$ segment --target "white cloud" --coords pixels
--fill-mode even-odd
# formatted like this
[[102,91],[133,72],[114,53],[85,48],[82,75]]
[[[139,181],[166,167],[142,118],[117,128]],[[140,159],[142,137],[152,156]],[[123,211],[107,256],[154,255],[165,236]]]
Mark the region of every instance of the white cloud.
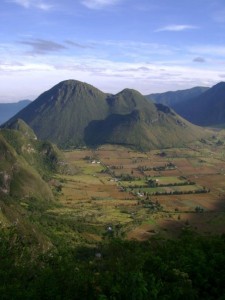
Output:
[[225,55],[225,46],[213,45],[202,45],[204,46],[199,45],[201,46],[190,47],[189,50],[192,53],[199,55],[206,55],[216,57],[224,57]]
[[26,64],[12,63],[0,63],[0,71],[11,72],[22,72],[39,71],[49,71],[54,70],[56,69],[52,66],[47,64],[24,63]]
[[[178,89],[187,88],[199,85],[210,86],[220,81],[224,73],[224,68],[211,67],[206,69],[200,67],[197,64],[188,66],[187,65],[171,64],[167,62],[155,62],[151,63],[141,62],[117,62],[106,59],[101,59],[94,57],[86,57],[64,56],[51,55],[44,57],[18,57],[16,61],[0,62],[0,80],[2,84],[0,90],[0,95],[12,94],[4,99],[13,100],[27,98],[27,95],[35,95],[37,96],[45,90],[56,84],[60,81],[71,78],[87,82],[106,92],[112,93],[116,93],[127,87],[137,89],[143,94],[149,94],[153,92],[159,92]],[[13,96],[10,86],[14,87],[13,92],[15,95]]]
[[42,2],[38,3],[37,3],[34,5],[35,7],[45,11],[49,11],[50,10],[55,6]]
[[108,6],[114,5],[120,1],[122,0],[82,0],[81,3],[85,6],[90,9],[100,9],[105,7]]
[[169,26],[162,27],[155,30],[155,32],[168,31],[173,31],[177,32],[187,30],[193,29],[197,29],[198,28],[197,26],[189,25],[167,25]]
[[[67,47],[62,43],[52,41],[36,39],[28,39],[24,43],[10,44],[0,44],[0,82],[2,83],[0,87],[0,95],[4,95],[5,100],[15,100],[29,98],[28,95],[33,95],[37,96],[44,91],[60,81],[71,78],[87,82],[106,92],[112,93],[116,93],[127,87],[136,89],[145,94],[149,94],[153,92],[163,92],[169,90],[183,89],[199,85],[206,86],[211,86],[220,81],[224,74],[224,64],[220,62],[225,55],[225,47],[213,45],[204,47],[203,45],[181,49],[167,46],[169,45],[127,41],[102,41],[97,42],[89,41],[88,45],[94,46],[83,50],[83,44],[70,41],[66,41]],[[26,45],[33,47],[32,48],[37,55],[30,55],[23,50]],[[205,59],[205,63],[193,63],[193,59],[198,62],[203,62]],[[217,51],[215,55],[212,51]],[[14,87],[12,91],[11,86]]]
[[[104,41],[93,41],[91,42],[94,47],[93,51],[99,55],[110,58],[111,59],[115,58],[116,60],[121,59],[126,61],[130,60],[135,61],[152,60],[161,57],[169,56],[170,57],[177,54],[181,50],[177,47],[175,47],[165,44],[154,43],[148,42],[141,42],[126,40],[106,40]],[[102,51],[99,53],[96,51]]]
[[9,0],[6,2],[9,2],[17,4],[27,9],[31,8],[35,8],[40,9],[46,11],[51,10],[49,9],[53,8],[53,5],[51,5],[43,1],[33,0]]

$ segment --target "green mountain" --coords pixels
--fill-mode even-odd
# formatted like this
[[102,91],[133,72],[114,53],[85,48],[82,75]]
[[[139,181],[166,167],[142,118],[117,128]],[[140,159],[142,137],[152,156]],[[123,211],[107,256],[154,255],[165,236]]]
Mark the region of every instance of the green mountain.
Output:
[[[91,121],[85,130],[85,141],[87,145],[112,144],[118,144],[130,146],[137,149],[144,150],[177,146],[182,146],[186,143],[198,138],[204,134],[201,129],[189,123],[180,117],[168,107],[161,104],[156,104],[146,101],[142,95],[136,91],[130,90],[125,90],[118,94],[110,97],[110,102],[113,108],[111,114],[103,120],[95,120]],[[123,113],[119,113],[121,110],[121,104],[123,104]]]
[[24,243],[28,243],[37,250],[37,249],[46,251],[51,246],[51,242],[43,232],[31,221],[33,215],[40,214],[44,208],[51,207],[54,203],[53,188],[47,183],[55,171],[59,170],[62,157],[58,149],[48,142],[38,141],[32,130],[21,119],[12,123],[12,129],[1,129],[0,132],[0,226],[10,228],[14,228],[15,233],[22,238]]
[[0,103],[0,124],[2,124],[8,120],[18,112],[32,102],[29,100],[21,100],[21,101],[14,103]]
[[52,141],[62,147],[75,146],[84,145],[83,141],[84,129],[93,119],[104,119],[108,114],[106,102],[105,103],[106,94],[89,85],[77,81],[69,80],[58,84],[48,91],[45,92],[28,106],[20,112],[7,123],[8,124],[15,119],[20,118],[24,120],[32,128],[39,138]]
[[160,103],[168,106],[172,108],[176,111],[176,105],[182,103],[187,100],[188,101],[193,98],[194,98],[199,96],[210,88],[206,87],[194,87],[194,88],[182,90],[174,91],[170,91],[163,93],[158,93],[147,95],[146,98],[153,101],[157,103]]
[[225,82],[220,82],[197,97],[190,100],[185,101],[182,103],[176,105],[176,112],[178,113],[191,122],[198,125],[205,126],[223,126],[225,123]]
[[135,90],[126,89],[115,95],[107,94],[100,91],[94,87],[88,84],[73,80],[68,80],[60,83],[44,93],[10,120],[4,126],[9,127],[13,121],[18,118],[22,119],[32,128],[39,138],[53,142],[63,148],[104,144],[104,143],[121,144],[141,149],[147,149],[163,147],[181,146],[188,142],[203,136],[204,132],[199,128],[191,124],[184,120],[167,107],[162,105],[155,105],[153,102],[147,101],[145,97]]
[[50,174],[58,169],[61,156],[60,152],[55,146],[48,142],[43,142],[38,140],[32,130],[22,120],[18,120],[10,125],[16,129],[0,129],[0,136],[0,194],[15,198],[36,198],[48,200],[52,200],[53,198],[52,192],[45,180]]

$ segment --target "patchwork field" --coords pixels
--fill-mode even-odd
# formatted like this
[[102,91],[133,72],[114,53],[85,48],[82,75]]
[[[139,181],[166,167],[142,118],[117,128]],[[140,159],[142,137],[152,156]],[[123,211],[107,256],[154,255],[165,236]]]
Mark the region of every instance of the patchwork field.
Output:
[[136,239],[143,240],[154,234],[169,235],[177,235],[183,227],[190,227],[202,233],[220,233],[225,232],[224,224],[225,218],[225,169],[224,150],[223,146],[216,147],[212,141],[197,143],[185,149],[164,149],[142,153],[118,146],[112,146],[106,145],[94,150],[82,149],[65,152],[65,158],[71,170],[68,175],[58,175],[54,178],[59,184],[60,190],[57,194],[58,207],[47,210],[48,217],[62,222],[62,230],[56,230],[52,232],[56,239],[61,237],[66,228],[68,236],[73,236],[73,242],[93,243],[109,236],[123,236],[129,239]]

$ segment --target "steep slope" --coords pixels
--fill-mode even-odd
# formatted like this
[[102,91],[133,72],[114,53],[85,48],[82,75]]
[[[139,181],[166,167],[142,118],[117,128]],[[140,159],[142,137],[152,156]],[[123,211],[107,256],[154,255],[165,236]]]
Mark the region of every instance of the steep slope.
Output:
[[78,81],[69,80],[67,81],[63,81],[41,95],[27,107],[17,114],[12,120],[19,118],[23,119],[27,123],[30,125],[38,137],[45,140],[49,140],[64,148],[71,146],[83,145],[83,132],[88,123],[94,119],[103,119],[107,114],[107,107],[105,103],[106,94],[103,93],[90,85],[82,83]]
[[38,141],[30,128],[22,121],[19,120],[12,125],[17,129],[1,129],[0,132],[0,224],[1,230],[5,230],[13,233],[12,238],[12,246],[14,247],[17,242],[21,242],[22,251],[26,258],[48,250],[53,247],[52,243],[39,224],[34,221],[34,216],[40,214],[45,210],[54,205],[54,196],[52,190],[45,179],[49,178],[58,167],[60,156],[59,150],[50,144]]
[[225,124],[225,82],[222,82],[215,85],[199,96],[194,98],[189,101],[186,101],[176,106],[176,112],[178,113],[191,122],[198,125],[205,126],[219,126]]
[[[47,178],[50,174],[58,169],[58,164],[61,158],[60,155],[59,150],[48,142],[44,142],[38,141],[32,130],[23,121],[19,120],[18,122],[14,122],[14,126],[18,128],[18,130],[6,129],[0,129],[0,194],[9,196],[15,198],[31,198],[29,197],[48,200],[53,200],[53,195],[50,188],[43,178]],[[25,136],[24,131],[26,127],[26,131],[30,134]],[[22,125],[22,131],[20,128]]]
[[21,118],[31,126],[38,138],[47,139],[55,143],[59,146],[65,148],[72,146],[96,145],[104,143],[109,143],[129,145],[142,149],[147,149],[180,145],[200,137],[205,133],[199,128],[190,124],[182,119],[166,106],[160,105],[155,105],[152,101],[147,101],[145,97],[135,90],[130,89],[126,89],[115,95],[106,94],[98,90],[92,86],[75,80],[68,80],[58,84],[48,91],[44,93],[33,102],[5,124],[6,127],[11,126],[12,122],[17,118]]
[[146,98],[153,101],[157,103],[160,103],[168,106],[172,108],[176,111],[176,105],[182,103],[187,100],[197,97],[209,89],[208,87],[194,87],[194,88],[183,90],[174,91],[170,91],[163,93],[158,93],[147,95]]
[[[178,146],[183,146],[187,143],[204,135],[202,129],[191,124],[180,117],[172,111],[169,107],[159,104],[148,103],[140,93],[138,102],[137,100],[137,105],[134,105],[131,110],[123,114],[119,114],[117,109],[114,106],[115,113],[111,114],[105,119],[92,121],[85,130],[85,138],[86,144],[91,145],[106,144],[104,143],[128,145],[140,150]],[[118,102],[119,106],[121,102],[117,99],[123,99],[121,103],[125,103],[127,99],[131,99],[131,93],[135,98],[136,91],[128,93],[124,91],[112,97],[114,103]]]
[[24,121],[20,119],[16,119],[9,124],[8,129],[12,129],[20,132],[26,137],[29,139],[31,139],[36,140],[37,138],[34,132]]
[[18,112],[32,102],[29,100],[21,100],[21,101],[14,103],[0,103],[0,124],[2,124],[12,117],[13,116]]

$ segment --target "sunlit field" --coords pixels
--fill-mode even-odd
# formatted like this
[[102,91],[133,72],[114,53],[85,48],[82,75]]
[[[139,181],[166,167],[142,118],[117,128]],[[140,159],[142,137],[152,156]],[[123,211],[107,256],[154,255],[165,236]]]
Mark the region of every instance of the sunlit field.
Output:
[[49,218],[62,223],[61,228],[56,226],[52,231],[52,235],[57,239],[63,235],[63,239],[71,238],[74,243],[82,242],[91,244],[106,238],[110,234],[130,239],[146,240],[151,236],[157,234],[164,236],[176,236],[184,227],[190,227],[198,232],[207,234],[224,232],[225,210],[224,200],[225,192],[224,184],[225,170],[224,149],[215,147],[213,139],[206,142],[192,144],[189,148],[175,149],[164,149],[142,153],[122,147],[106,145],[96,149],[81,149],[64,152],[65,158],[70,170],[66,175],[59,174],[54,177],[60,188],[56,195],[58,206],[50,209],[46,212]]

